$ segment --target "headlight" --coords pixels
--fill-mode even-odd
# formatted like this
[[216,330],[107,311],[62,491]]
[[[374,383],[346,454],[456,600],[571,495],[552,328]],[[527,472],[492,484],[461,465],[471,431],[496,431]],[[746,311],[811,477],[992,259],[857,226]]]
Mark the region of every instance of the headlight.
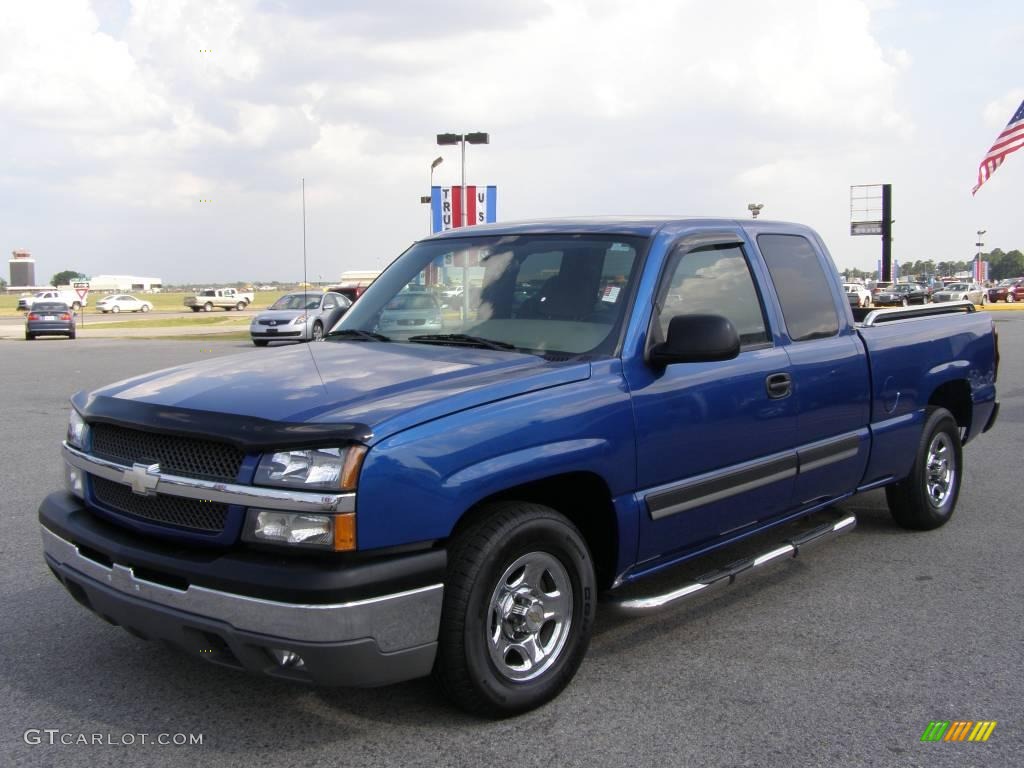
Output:
[[88,425],[76,410],[73,407],[70,412],[67,433],[67,442],[74,447],[80,449],[84,449],[86,440],[88,435]]
[[355,513],[321,514],[293,513],[249,508],[242,536],[243,540],[256,543],[271,543],[333,551],[349,551],[356,549],[355,532]]
[[295,318],[292,322],[294,324],[300,324],[305,323],[307,319],[307,315],[303,314]]
[[345,448],[333,448],[298,450],[290,450],[264,454],[257,468],[254,480],[255,484],[308,490],[347,491],[356,489],[359,470],[367,447],[358,445]]

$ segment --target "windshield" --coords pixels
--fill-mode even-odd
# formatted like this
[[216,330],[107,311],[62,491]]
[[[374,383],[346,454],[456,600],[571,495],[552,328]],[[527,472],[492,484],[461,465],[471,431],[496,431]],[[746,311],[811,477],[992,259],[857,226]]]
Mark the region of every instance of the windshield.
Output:
[[322,297],[319,295],[298,293],[296,294],[289,294],[281,297],[268,308],[272,310],[309,310],[318,308]]
[[350,339],[358,332],[380,334],[393,341],[416,343],[490,343],[539,354],[611,354],[615,349],[628,295],[640,261],[639,255],[646,238],[611,235],[549,234],[507,236],[473,237],[422,242],[413,246],[374,282],[333,329]]
[[951,291],[957,291],[968,290],[967,284],[958,283],[960,284],[952,284],[947,286],[944,290]]
[[68,312],[68,307],[66,303],[58,302],[37,302],[33,308],[33,312]]

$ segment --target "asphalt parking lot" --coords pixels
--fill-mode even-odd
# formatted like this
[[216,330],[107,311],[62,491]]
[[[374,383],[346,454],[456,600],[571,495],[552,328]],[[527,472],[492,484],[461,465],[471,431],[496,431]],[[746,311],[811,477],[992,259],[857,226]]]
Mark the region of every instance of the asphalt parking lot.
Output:
[[[452,709],[426,680],[373,690],[318,690],[250,676],[205,664],[105,624],[78,606],[50,574],[41,557],[35,510],[44,495],[62,483],[58,448],[67,420],[67,399],[73,392],[170,365],[228,354],[276,354],[243,341],[0,340],[5,382],[0,396],[5,422],[4,472],[0,475],[0,589],[3,595],[0,694],[6,703],[0,751],[8,765],[422,766],[542,765],[566,766],[1019,766],[1024,749],[1024,552],[1021,481],[1024,447],[1024,313],[995,314],[1001,344],[1000,419],[995,429],[965,449],[965,479],[957,514],[946,527],[930,533],[907,533],[891,523],[881,491],[864,494],[841,506],[861,519],[857,530],[769,574],[702,602],[642,618],[622,618],[600,608],[592,648],[573,684],[554,703],[524,716],[501,722],[481,721]],[[999,723],[987,743],[920,743],[921,733],[932,720],[994,720]],[[126,734],[202,734],[202,745],[124,744]],[[59,744],[60,734],[101,734],[101,744]],[[47,744],[46,729],[59,731],[56,745]]]

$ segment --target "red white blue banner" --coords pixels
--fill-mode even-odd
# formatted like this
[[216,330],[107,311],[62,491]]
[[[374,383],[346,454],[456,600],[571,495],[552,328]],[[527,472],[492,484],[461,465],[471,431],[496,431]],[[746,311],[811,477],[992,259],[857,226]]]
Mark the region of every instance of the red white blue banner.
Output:
[[463,226],[463,207],[465,207],[465,226],[471,225],[496,222],[496,186],[477,186],[467,185],[465,189],[465,206],[463,206],[462,186],[445,187],[437,186],[432,187],[431,199],[432,231],[436,233]]

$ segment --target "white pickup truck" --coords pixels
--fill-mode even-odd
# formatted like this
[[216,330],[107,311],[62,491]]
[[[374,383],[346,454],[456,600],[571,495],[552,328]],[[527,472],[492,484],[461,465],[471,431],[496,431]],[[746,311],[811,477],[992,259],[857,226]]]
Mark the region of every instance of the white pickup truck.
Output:
[[17,309],[21,311],[28,311],[32,309],[34,303],[38,301],[64,301],[71,309],[76,311],[88,304],[87,296],[84,298],[79,298],[78,294],[72,290],[66,290],[50,289],[46,290],[38,291],[31,296],[20,297],[18,301]]
[[217,306],[229,311],[233,309],[243,310],[255,300],[252,292],[241,292],[231,288],[223,288],[221,289],[204,289],[194,296],[184,298],[184,306],[191,308],[193,312],[205,311],[210,312]]

